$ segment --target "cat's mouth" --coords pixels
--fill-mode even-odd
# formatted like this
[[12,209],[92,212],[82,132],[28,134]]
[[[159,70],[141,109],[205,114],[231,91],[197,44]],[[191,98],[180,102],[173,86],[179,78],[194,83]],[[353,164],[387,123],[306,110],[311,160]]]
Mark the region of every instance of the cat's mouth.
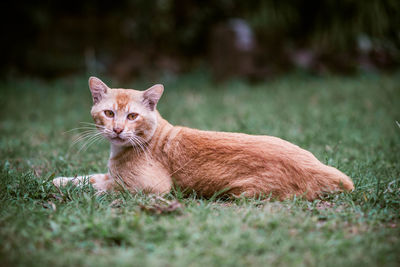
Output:
[[126,141],[126,140],[121,138],[118,136],[114,137],[110,139],[115,142],[122,143]]

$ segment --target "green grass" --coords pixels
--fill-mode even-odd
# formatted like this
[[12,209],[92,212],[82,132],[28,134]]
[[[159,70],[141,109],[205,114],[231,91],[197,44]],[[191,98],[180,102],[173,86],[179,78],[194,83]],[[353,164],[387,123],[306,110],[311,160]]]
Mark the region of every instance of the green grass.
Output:
[[[158,214],[151,211],[155,204],[162,205],[163,201],[152,196],[130,194],[125,192],[97,196],[91,186],[80,188],[68,187],[59,192],[50,182],[55,175],[69,176],[105,171],[109,148],[105,141],[92,146],[87,151],[77,152],[78,148],[69,146],[76,134],[64,132],[80,126],[79,121],[92,122],[89,113],[91,100],[85,76],[46,82],[33,79],[0,81],[0,137],[0,265],[65,266],[222,266],[269,265],[278,266],[400,266],[400,129],[395,122],[400,120],[400,74],[350,77],[314,77],[294,75],[258,85],[250,85],[238,80],[214,86],[207,75],[195,73],[175,80],[163,79],[166,89],[159,105],[160,113],[172,123],[203,129],[241,132],[279,136],[313,152],[322,162],[335,166],[353,178],[356,188],[353,193],[330,196],[325,199],[312,202],[297,199],[283,202],[275,202],[253,199],[205,199],[194,196],[185,197],[178,191],[164,197],[169,203],[178,200],[183,207],[175,212]],[[149,87],[150,83],[140,81],[126,86],[142,89]]]

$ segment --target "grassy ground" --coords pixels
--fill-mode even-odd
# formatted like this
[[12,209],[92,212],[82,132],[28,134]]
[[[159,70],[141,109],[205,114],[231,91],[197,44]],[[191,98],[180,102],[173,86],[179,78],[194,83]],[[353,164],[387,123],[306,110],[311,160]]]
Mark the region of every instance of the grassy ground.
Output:
[[[357,189],[350,194],[342,194],[311,202],[297,199],[284,202],[275,202],[251,199],[226,200],[215,198],[207,200],[194,196],[183,198],[178,190],[162,199],[153,196],[137,195],[133,196],[125,192],[98,196],[89,185],[79,189],[71,187],[58,191],[49,183],[55,175],[69,176],[105,171],[108,154],[107,142],[98,143],[79,153],[70,145],[76,134],[64,132],[80,126],[79,121],[91,122],[89,112],[91,100],[85,77],[46,83],[32,79],[0,81],[0,102],[2,109],[0,118],[0,265],[65,266],[95,265],[140,266],[241,266],[245,265],[302,266],[400,266],[400,129],[395,120],[400,121],[400,78],[399,74],[345,78],[331,77],[319,78],[293,75],[263,84],[253,86],[236,80],[216,87],[203,74],[193,74],[174,80],[165,79],[166,91],[159,105],[160,113],[172,123],[204,129],[243,132],[279,136],[313,152],[323,162],[335,166],[353,178]],[[149,87],[151,83],[138,82],[129,85],[139,89]],[[167,213],[168,204],[176,205],[176,199],[182,207]]]

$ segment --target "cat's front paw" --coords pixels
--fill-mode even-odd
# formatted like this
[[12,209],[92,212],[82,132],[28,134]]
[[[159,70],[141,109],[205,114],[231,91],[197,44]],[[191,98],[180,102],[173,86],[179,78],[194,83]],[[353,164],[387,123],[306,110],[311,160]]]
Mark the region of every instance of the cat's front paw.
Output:
[[58,177],[54,179],[53,179],[52,183],[54,183],[52,184],[58,188],[66,186],[69,182],[74,182],[75,178],[65,177]]

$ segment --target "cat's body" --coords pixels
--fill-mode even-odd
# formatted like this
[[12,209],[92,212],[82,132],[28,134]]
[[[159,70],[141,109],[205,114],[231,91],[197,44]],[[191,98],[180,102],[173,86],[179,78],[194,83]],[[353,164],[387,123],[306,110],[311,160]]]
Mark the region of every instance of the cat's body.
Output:
[[[90,84],[95,104],[91,111],[97,125],[111,141],[111,154],[108,164],[109,174],[90,175],[90,181],[98,190],[107,190],[115,188],[116,181],[121,182],[132,192],[141,191],[156,193],[168,193],[174,183],[184,190],[193,190],[204,196],[211,196],[218,192],[237,196],[242,195],[251,197],[270,196],[280,199],[285,199],[295,196],[303,196],[308,199],[315,199],[323,193],[344,190],[353,190],[352,180],[337,169],[323,164],[309,152],[279,138],[268,136],[258,136],[236,133],[204,131],[182,127],[173,126],[161,117],[155,108],[163,90],[161,85],[154,86],[143,93],[133,90],[109,89],[99,79],[91,78]],[[58,186],[69,181],[79,183],[83,177],[73,178],[60,177],[53,181]],[[115,113],[112,122],[102,114],[112,108]],[[127,137],[122,137],[134,142],[114,141],[125,131]],[[138,116],[131,122],[124,118],[132,112]],[[102,96],[96,95],[96,87],[104,91]],[[114,138],[115,133],[120,131],[124,122],[123,130]],[[112,134],[109,128],[114,128]]]

